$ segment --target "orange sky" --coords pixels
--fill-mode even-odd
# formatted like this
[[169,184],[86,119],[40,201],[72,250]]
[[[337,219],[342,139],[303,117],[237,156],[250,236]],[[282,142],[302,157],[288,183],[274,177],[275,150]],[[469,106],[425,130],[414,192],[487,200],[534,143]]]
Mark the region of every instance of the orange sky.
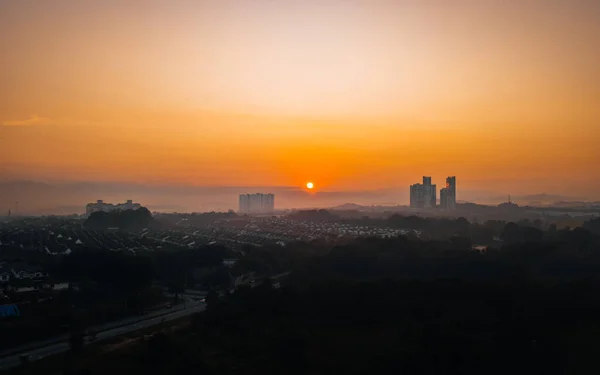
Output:
[[457,175],[460,188],[508,193],[560,193],[600,199],[600,21],[600,3],[592,0],[524,0],[520,1],[464,0],[322,0],[44,1],[5,0],[0,7],[0,173],[30,179],[157,182],[178,184],[300,186],[310,179],[322,190],[357,190],[395,187],[404,188],[426,174],[441,186],[446,175]]

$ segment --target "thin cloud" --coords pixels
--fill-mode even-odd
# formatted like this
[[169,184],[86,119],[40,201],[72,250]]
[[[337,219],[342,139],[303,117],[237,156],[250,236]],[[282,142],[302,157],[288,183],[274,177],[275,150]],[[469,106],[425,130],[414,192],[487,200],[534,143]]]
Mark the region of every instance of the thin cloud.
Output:
[[52,125],[55,123],[51,119],[42,117],[33,114],[30,118],[23,120],[5,121],[1,123],[4,126],[37,126],[48,125]]

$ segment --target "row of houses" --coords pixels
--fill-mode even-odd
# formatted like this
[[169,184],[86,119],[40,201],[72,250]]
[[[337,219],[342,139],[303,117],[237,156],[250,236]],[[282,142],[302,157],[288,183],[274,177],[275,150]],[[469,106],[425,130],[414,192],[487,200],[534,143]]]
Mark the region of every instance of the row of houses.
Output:
[[12,280],[41,280],[49,275],[43,270],[41,266],[37,265],[19,262],[20,263],[7,264],[9,263],[0,263],[0,283],[4,284],[8,283]]

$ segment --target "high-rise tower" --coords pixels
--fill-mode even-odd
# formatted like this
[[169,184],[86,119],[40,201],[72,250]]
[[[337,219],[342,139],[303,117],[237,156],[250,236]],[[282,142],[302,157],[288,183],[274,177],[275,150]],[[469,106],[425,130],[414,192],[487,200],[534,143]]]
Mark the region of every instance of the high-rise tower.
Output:
[[255,194],[241,194],[239,197],[239,213],[272,213],[274,210],[274,194],[265,194],[257,193]]
[[436,206],[437,194],[436,185],[431,185],[431,177],[427,176],[423,176],[423,184],[415,184],[410,186],[410,203],[411,207],[416,208],[432,208]]
[[440,205],[443,209],[450,210],[454,210],[456,207],[456,176],[451,176],[446,178],[446,187],[440,190]]

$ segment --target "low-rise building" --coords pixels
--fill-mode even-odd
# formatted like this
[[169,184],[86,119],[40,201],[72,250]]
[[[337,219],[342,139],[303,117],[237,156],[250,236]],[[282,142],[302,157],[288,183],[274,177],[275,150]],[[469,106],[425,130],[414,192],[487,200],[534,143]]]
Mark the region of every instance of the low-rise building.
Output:
[[232,258],[234,259],[223,259],[223,265],[227,267],[232,267],[236,264],[237,260],[238,259]]
[[47,275],[39,265],[32,265],[19,263],[11,265],[11,271],[12,277],[19,280],[28,279],[35,280],[33,279],[38,279],[38,280],[43,278]]
[[86,216],[90,216],[93,212],[109,212],[117,210],[135,210],[140,208],[142,204],[136,203],[135,204],[132,200],[128,200],[124,203],[113,204],[109,203],[104,203],[103,200],[97,200],[97,203],[90,203],[86,205]]

